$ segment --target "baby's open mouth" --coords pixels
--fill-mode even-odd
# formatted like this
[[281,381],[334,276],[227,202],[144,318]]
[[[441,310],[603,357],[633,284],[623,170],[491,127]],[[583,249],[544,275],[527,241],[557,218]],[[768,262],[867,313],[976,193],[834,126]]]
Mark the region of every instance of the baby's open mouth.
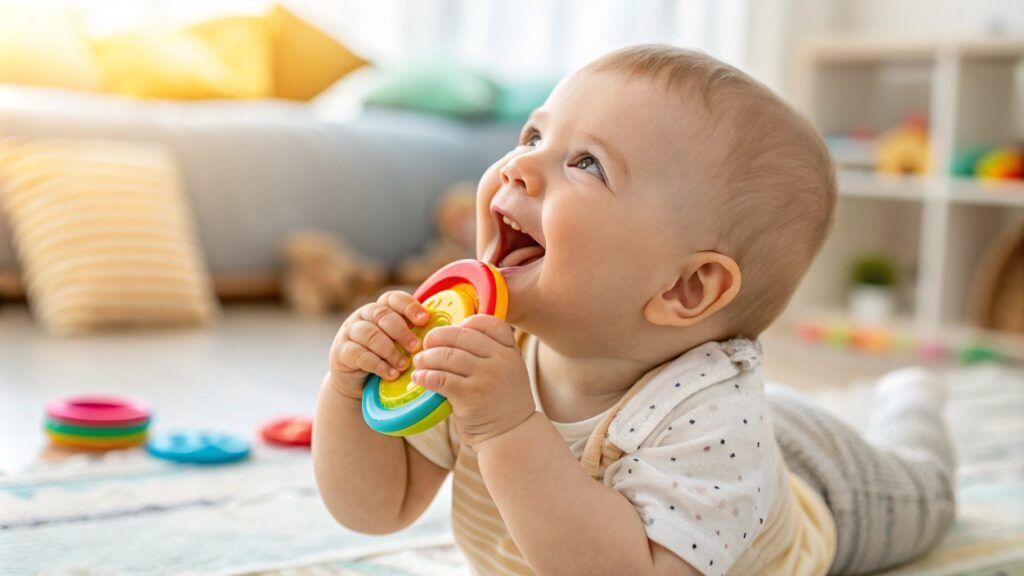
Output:
[[544,246],[539,242],[517,222],[513,218],[498,211],[494,211],[498,219],[499,244],[492,263],[501,268],[508,268],[524,266],[538,261],[544,257],[546,251]]

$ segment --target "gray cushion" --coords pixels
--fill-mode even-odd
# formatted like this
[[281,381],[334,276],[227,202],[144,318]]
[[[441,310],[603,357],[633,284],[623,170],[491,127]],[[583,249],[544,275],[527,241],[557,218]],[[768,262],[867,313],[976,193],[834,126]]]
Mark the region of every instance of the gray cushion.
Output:
[[[464,122],[408,112],[370,109],[350,122],[321,122],[302,104],[274,101],[188,102],[142,101],[53,90],[0,86],[0,135],[94,138],[156,142],[166,145],[179,156],[210,271],[225,274],[261,274],[279,269],[281,243],[289,232],[312,227],[335,232],[368,255],[392,263],[419,250],[432,232],[432,207],[437,197],[453,182],[478,179],[487,166],[515,145],[519,125]],[[0,260],[7,252],[0,242]]]

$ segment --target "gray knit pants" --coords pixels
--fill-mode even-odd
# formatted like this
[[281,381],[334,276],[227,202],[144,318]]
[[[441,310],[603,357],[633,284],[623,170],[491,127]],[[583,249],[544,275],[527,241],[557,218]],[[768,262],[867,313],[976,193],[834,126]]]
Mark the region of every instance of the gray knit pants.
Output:
[[889,373],[878,382],[872,423],[864,437],[792,390],[769,386],[768,393],[776,438],[789,468],[823,496],[835,519],[838,546],[830,574],[862,574],[878,571],[919,557],[938,544],[953,523],[955,514],[955,464],[949,437],[941,416],[945,396],[943,383],[924,370],[911,368]]

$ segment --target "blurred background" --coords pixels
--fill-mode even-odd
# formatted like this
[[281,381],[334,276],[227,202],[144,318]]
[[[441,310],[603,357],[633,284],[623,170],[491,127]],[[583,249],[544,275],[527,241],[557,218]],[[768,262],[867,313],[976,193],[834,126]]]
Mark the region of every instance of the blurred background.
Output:
[[[1024,570],[1024,100],[1024,0],[567,0],[382,0],[374,2],[310,0],[42,0],[0,3],[0,524],[0,537],[22,548],[0,547],[0,574],[96,568],[96,559],[122,551],[102,530],[135,539],[142,533],[170,542],[163,553],[143,546],[111,566],[116,573],[256,571],[332,557],[325,570],[355,569],[348,559],[411,542],[445,544],[446,515],[435,511],[410,532],[385,542],[348,534],[325,518],[308,473],[308,456],[254,440],[251,464],[214,471],[168,468],[139,449],[151,420],[153,431],[213,429],[252,439],[275,417],[311,414],[332,338],[346,313],[389,286],[415,286],[444,263],[473,255],[473,189],[485,168],[515,145],[521,123],[566,73],[607,52],[630,44],[660,42],[703,50],[752,74],[805,113],[824,135],[838,165],[840,198],[835,229],[786,313],[764,336],[768,379],[809,392],[858,427],[871,411],[869,382],[890,369],[910,364],[931,366],[950,381],[950,420],[961,456],[962,522],[942,550],[911,570],[951,573]],[[88,393],[135,397],[151,409],[139,433],[103,448],[65,434],[44,419],[47,402]],[[455,574],[458,561],[440,551],[435,556],[390,554],[365,561],[418,574],[409,564]],[[205,533],[223,540],[187,561],[178,552]],[[45,552],[74,543],[66,558]],[[72,525],[61,519],[94,510]]]

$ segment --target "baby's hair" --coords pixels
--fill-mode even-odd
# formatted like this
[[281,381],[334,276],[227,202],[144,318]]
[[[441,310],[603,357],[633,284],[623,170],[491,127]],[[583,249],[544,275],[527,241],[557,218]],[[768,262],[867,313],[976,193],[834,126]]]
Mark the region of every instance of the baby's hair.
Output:
[[768,88],[740,70],[700,52],[664,45],[641,45],[615,51],[585,66],[585,72],[617,72],[658,81],[689,99],[697,97],[707,112],[707,128],[725,141],[724,153],[714,170],[713,190],[703,191],[717,197],[705,220],[713,225],[714,246],[705,247],[733,257],[743,271],[740,294],[725,310],[729,320],[726,335],[756,337],[781,314],[821,247],[831,225],[836,201],[835,170],[826,146],[810,123]]

